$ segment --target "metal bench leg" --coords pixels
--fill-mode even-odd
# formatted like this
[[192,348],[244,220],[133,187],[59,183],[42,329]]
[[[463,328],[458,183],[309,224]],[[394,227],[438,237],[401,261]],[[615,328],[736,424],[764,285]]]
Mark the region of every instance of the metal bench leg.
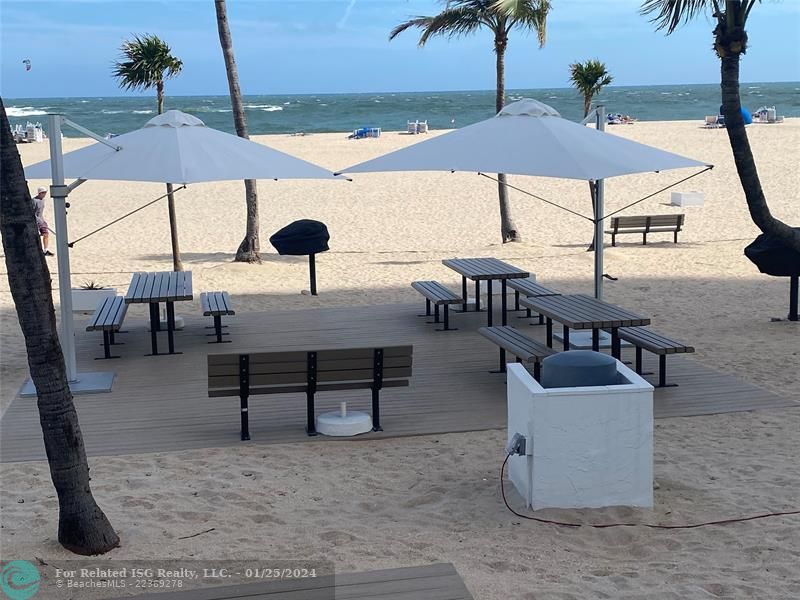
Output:
[[618,329],[617,327],[611,329],[611,351],[614,358],[619,360],[621,356],[621,344]]
[[169,354],[176,354],[174,347],[174,333],[175,329],[174,306],[174,302],[166,302],[167,323],[168,345],[168,350]]
[[467,311],[467,303],[468,297],[467,282],[467,278],[464,276],[462,276],[462,311],[465,312]]
[[487,323],[489,327],[493,327],[493,306],[492,283],[491,279],[487,281],[487,287],[488,291],[487,300]]
[[372,392],[372,418],[373,424],[372,431],[384,431],[380,423],[380,416],[379,397],[380,389],[373,385]]
[[612,234],[612,247],[615,247],[616,245],[616,234]]
[[539,361],[538,361],[534,363],[534,378],[536,381],[540,381],[541,373],[541,365]]
[[217,338],[215,340],[207,343],[231,343],[231,340],[223,340],[222,337],[224,335],[228,335],[228,333],[222,333],[221,315],[213,315],[215,333],[209,335],[213,335]]
[[248,395],[240,395],[241,430],[241,440],[244,441],[250,440],[249,427],[249,420],[248,399]]
[[642,348],[637,346],[635,349],[635,370],[637,374],[642,375]]
[[570,346],[569,335],[570,334],[569,329],[570,328],[563,324],[562,330],[563,340],[562,338],[563,344],[563,348],[565,351],[570,350]]
[[675,231],[674,234],[674,243],[677,244],[678,242],[678,231]]
[[643,233],[643,245],[646,245],[647,243],[646,238],[647,234],[645,233]]
[[439,331],[454,331],[458,328],[450,328],[449,324],[449,320],[450,306],[447,304],[442,305],[443,317],[443,321],[444,327],[436,330]]
[[478,312],[480,311],[481,300],[480,295],[480,280],[476,280],[475,283],[475,311]]
[[104,357],[97,357],[95,360],[111,359],[120,358],[119,356],[112,356],[110,351],[111,339],[112,334],[108,331],[103,330],[103,337]]
[[434,320],[433,322],[437,324],[440,322],[440,307],[437,303],[434,307]]
[[546,344],[549,348],[553,348],[553,324],[552,320],[549,316],[546,320]]
[[501,317],[503,326],[507,326],[507,280],[502,278],[501,283],[501,309],[502,313]]
[[516,289],[514,293],[515,295],[515,306],[514,310],[517,311],[521,311],[519,302],[520,298],[520,292]]
[[504,373],[507,371],[506,366],[506,353],[505,349],[501,348],[499,350],[499,366],[498,370],[489,371],[491,373]]
[[308,436],[316,436],[317,434],[315,423],[315,403],[314,392],[309,390],[307,393],[307,422],[306,431]]
[[658,387],[677,387],[677,384],[666,384],[666,361],[667,355],[662,353],[659,357],[659,382]]
[[539,325],[543,325],[545,323],[544,316],[545,315],[539,314],[538,317],[538,323]]
[[426,311],[425,316],[431,316],[431,300],[426,298],[425,303],[426,301]]
[[158,350],[157,335],[159,328],[159,323],[160,319],[158,303],[149,303],[150,316],[151,342],[151,353],[153,356],[158,355]]
[[592,332],[592,350],[596,352],[599,352],[599,330],[597,329],[593,329]]

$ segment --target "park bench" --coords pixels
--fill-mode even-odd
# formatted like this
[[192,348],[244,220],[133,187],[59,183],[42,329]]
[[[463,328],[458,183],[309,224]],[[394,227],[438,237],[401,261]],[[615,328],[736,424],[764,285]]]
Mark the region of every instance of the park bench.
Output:
[[[209,334],[217,336],[215,341],[208,343],[223,343],[222,335],[228,335],[222,333],[223,326],[221,322],[222,316],[235,315],[230,297],[227,291],[214,291],[212,292],[205,292],[200,294],[201,309],[204,316],[212,316],[215,330],[215,334]],[[230,342],[229,339],[224,342]]]
[[434,323],[440,323],[440,306],[444,306],[443,315],[443,327],[440,331],[446,331],[451,330],[449,326],[449,304],[463,304],[463,298],[450,290],[442,284],[436,281],[414,281],[411,285],[414,289],[424,296],[426,301],[426,312],[424,316],[431,316],[431,306],[433,303],[434,309]]
[[382,388],[408,386],[412,370],[412,346],[392,346],[388,347],[265,352],[244,354],[208,354],[208,397],[239,396],[241,415],[241,440],[249,440],[248,398],[253,395],[297,393],[306,393],[307,419],[306,432],[311,436],[316,435],[315,418],[315,393],[326,391],[371,389],[373,431],[381,431],[379,401],[379,393]]
[[[550,289],[538,283],[532,278],[526,278],[522,279],[508,279],[507,286],[514,291],[515,299],[515,304],[514,311],[520,311],[520,296],[530,297],[553,296],[562,295],[558,292]],[[530,308],[526,308],[526,313],[525,318],[532,318],[532,312]],[[544,325],[544,319],[543,315],[539,314],[538,319],[540,325]]]
[[511,326],[494,326],[490,327],[482,327],[478,330],[481,335],[496,344],[500,349],[500,367],[498,372],[506,372],[506,351],[517,357],[517,362],[532,363],[534,371],[534,378],[538,381],[540,377],[541,363],[543,359],[557,352],[543,344],[526,336]]
[[122,295],[104,298],[98,305],[87,326],[85,331],[103,331],[103,336],[104,356],[97,358],[111,359],[120,357],[111,355],[110,346],[116,345],[115,338],[115,334],[119,333],[127,311],[128,306],[125,302]]
[[616,246],[616,237],[618,234],[637,233],[642,234],[643,238],[643,245],[647,245],[647,236],[649,233],[670,232],[674,233],[674,243],[677,243],[678,233],[684,225],[685,214],[672,214],[670,215],[631,216],[611,217],[610,225],[611,229],[604,231],[612,236],[612,246]]
[[666,359],[668,354],[691,353],[695,351],[694,347],[686,345],[666,337],[646,327],[620,327],[618,331],[620,339],[627,341],[634,345],[636,354],[635,369],[638,374],[642,374],[642,350],[644,349],[659,356],[659,382],[658,387],[667,387],[666,380]]

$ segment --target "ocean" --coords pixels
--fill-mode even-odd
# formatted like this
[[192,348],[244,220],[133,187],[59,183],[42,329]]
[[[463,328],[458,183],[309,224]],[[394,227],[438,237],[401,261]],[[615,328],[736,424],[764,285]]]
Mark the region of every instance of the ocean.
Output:
[[[363,126],[378,127],[388,131],[405,130],[407,121],[427,120],[431,130],[460,127],[491,117],[494,113],[494,91],[481,91],[291,95],[251,95],[244,98],[249,131],[253,134],[335,132],[347,132]],[[47,112],[58,112],[98,134],[120,134],[139,128],[155,114],[155,96],[128,97],[46,98],[4,98],[6,109],[12,125],[38,121],[45,125]],[[718,84],[665,86],[609,87],[597,97],[596,102],[605,104],[607,112],[626,114],[641,120],[702,120],[705,115],[717,114],[720,102]],[[746,83],[741,85],[742,105],[753,111],[764,105],[776,106],[778,114],[790,117],[800,117],[800,82],[788,83]],[[234,132],[229,98],[225,96],[166,96],[165,109],[178,109],[195,115],[212,128]],[[569,120],[582,119],[582,100],[573,88],[508,90],[507,102],[530,96],[552,106]],[[75,137],[83,135],[70,128],[64,128],[64,136]]]

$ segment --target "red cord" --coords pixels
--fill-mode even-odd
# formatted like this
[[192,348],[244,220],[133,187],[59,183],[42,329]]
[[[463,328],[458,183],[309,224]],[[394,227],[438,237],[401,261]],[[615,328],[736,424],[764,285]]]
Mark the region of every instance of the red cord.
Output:
[[507,509],[515,515],[521,518],[547,524],[551,524],[568,527],[590,527],[595,528],[630,527],[644,527],[654,529],[692,529],[706,526],[719,525],[749,521],[771,517],[794,515],[800,514],[800,510],[781,512],[766,513],[747,517],[735,518],[697,523],[688,525],[663,525],[643,523],[622,523],[590,524],[570,523],[540,518],[522,514],[516,511],[509,505],[505,493],[503,479],[506,465],[512,454],[508,454],[501,467],[500,476],[500,484],[502,497]]

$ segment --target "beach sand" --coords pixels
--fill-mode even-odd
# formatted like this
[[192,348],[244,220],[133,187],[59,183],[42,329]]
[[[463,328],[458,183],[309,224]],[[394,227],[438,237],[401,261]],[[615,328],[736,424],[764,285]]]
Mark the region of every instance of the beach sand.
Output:
[[[123,545],[107,559],[191,558],[314,558],[334,560],[337,572],[407,566],[439,561],[453,562],[476,598],[800,598],[800,517],[783,517],[718,527],[671,531],[641,528],[571,529],[525,521],[506,511],[499,494],[498,477],[505,432],[491,431],[329,445],[271,445],[91,459],[94,493],[120,533]],[[493,255],[535,272],[542,283],[567,292],[591,292],[593,254],[584,251],[591,238],[591,223],[512,190],[512,211],[524,243],[500,245],[496,184],[475,174],[398,173],[355,176],[353,182],[259,182],[263,265],[233,264],[231,258],[244,232],[244,195],[242,182],[199,184],[177,194],[179,233],[185,268],[193,270],[194,290],[227,289],[241,311],[419,301],[409,282],[425,277],[456,286],[458,276],[441,265],[441,258]],[[715,164],[715,169],[675,188],[704,192],[705,207],[672,208],[667,191],[625,210],[624,214],[686,213],[686,227],[675,246],[669,234],[653,235],[643,247],[638,236],[623,236],[606,253],[607,300],[652,316],[654,328],[696,346],[694,359],[800,401],[800,323],[770,321],[788,313],[788,280],[761,275],[741,251],[759,233],[749,217],[724,130],[704,130],[698,122],[641,122],[608,131]],[[796,456],[800,409],[659,420],[656,429],[656,505],[653,510],[542,511],[544,516],[579,522],[622,521],[688,523],[800,508],[800,462]],[[93,280],[124,291],[133,271],[172,269],[166,206],[161,202],[75,245],[71,253],[73,285]],[[45,462],[1,465],[2,558],[39,557],[54,565],[71,556],[56,543],[57,505]],[[780,125],[753,125],[747,129],[765,192],[774,215],[792,225],[800,225],[797,166],[800,161],[800,120],[791,119]],[[385,133],[379,139],[347,140],[343,134],[259,136],[254,139],[331,169],[341,168],[421,140],[419,136]],[[70,236],[73,240],[163,193],[161,184],[89,181],[71,195]],[[305,258],[279,257],[266,240],[272,232],[299,218],[319,219],[329,225],[331,251],[318,256],[319,297],[299,294],[308,287]],[[0,283],[2,403],[6,406],[25,377],[27,360],[5,277]],[[691,173],[682,171],[617,178],[606,182],[606,209],[612,212]],[[586,183],[510,176],[510,182],[586,215],[591,211]],[[19,146],[26,165],[48,157],[46,144]],[[66,152],[86,144],[87,140],[64,139]],[[183,541],[177,538],[213,527],[215,531]],[[55,291],[57,284],[56,261],[49,259]],[[137,306],[128,318],[145,318]]]

